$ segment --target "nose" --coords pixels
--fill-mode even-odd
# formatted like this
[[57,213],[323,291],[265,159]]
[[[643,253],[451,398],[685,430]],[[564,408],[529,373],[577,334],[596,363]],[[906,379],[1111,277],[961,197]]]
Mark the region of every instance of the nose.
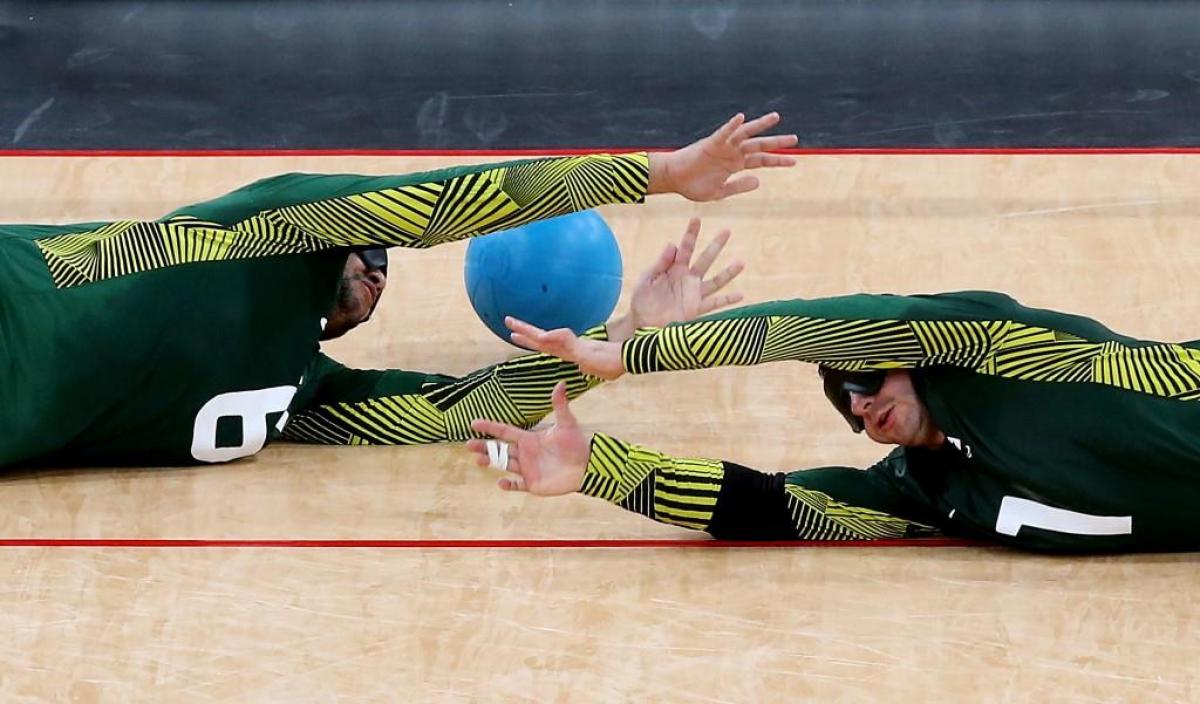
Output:
[[872,405],[874,397],[854,392],[850,392],[850,410],[855,416],[863,417]]
[[378,289],[381,293],[386,286],[387,278],[383,271],[375,270],[366,273],[366,278]]

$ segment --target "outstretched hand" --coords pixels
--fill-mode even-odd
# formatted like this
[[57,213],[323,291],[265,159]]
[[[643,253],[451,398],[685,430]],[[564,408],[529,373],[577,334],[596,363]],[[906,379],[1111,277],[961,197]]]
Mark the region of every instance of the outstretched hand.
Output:
[[[581,429],[569,408],[565,383],[561,382],[554,388],[551,397],[555,418],[551,426],[542,430],[529,431],[507,424],[481,419],[471,422],[475,431],[508,443],[508,459],[504,476],[498,480],[498,487],[507,490],[523,490],[536,495],[553,496],[571,493],[580,490],[590,455],[590,435]],[[465,446],[473,453],[477,465],[488,466],[490,462],[486,440],[472,439]]]
[[722,289],[739,276],[745,268],[744,262],[736,260],[709,279],[704,278],[729,241],[731,233],[728,229],[721,231],[693,261],[701,226],[700,218],[692,218],[679,244],[668,244],[655,263],[640,276],[633,291],[629,317],[634,329],[645,327],[661,327],[671,323],[689,320],[740,301],[743,295],[738,292],[721,293]]
[[796,135],[758,136],[780,122],[779,114],[773,112],[747,122],[744,114],[738,113],[710,135],[683,148],[664,154],[651,154],[651,176],[648,193],[675,192],[693,201],[714,201],[756,189],[760,181],[753,175],[734,176],[742,171],[766,167],[787,167],[795,164],[795,159],[767,152],[796,146],[798,139]]
[[548,331],[510,316],[505,318],[505,323],[512,332],[511,339],[513,343],[531,350],[551,355],[575,364],[585,374],[611,381],[617,379],[625,373],[620,343],[579,337],[567,327]]

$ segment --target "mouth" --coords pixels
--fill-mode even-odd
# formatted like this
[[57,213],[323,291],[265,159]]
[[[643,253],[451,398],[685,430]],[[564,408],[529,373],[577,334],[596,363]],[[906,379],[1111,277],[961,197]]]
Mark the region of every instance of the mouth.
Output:
[[366,290],[369,298],[368,307],[369,308],[374,306],[379,297],[379,290],[373,283],[366,279],[360,279],[360,281]]
[[892,423],[894,412],[894,405],[878,416],[875,423],[876,427],[879,431],[885,431],[889,429]]

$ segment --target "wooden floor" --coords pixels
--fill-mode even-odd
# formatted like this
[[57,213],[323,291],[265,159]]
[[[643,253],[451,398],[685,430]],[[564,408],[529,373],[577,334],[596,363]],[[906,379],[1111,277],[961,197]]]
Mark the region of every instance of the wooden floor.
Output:
[[[1055,559],[988,548],[439,548],[0,548],[0,701],[7,702],[770,702],[1200,702],[1200,581],[1194,554]],[[758,194],[702,208],[670,197],[604,212],[623,243],[627,272],[637,271],[698,212],[707,229],[734,228],[733,252],[751,264],[742,285],[750,300],[821,296],[857,291],[911,293],[977,288],[1007,291],[1026,303],[1091,315],[1130,335],[1167,340],[1200,338],[1200,307],[1192,292],[1200,276],[1200,169],[1194,156],[808,156],[790,173],[770,173]],[[275,444],[251,461],[207,468],[58,472],[0,478],[2,538],[339,539],[695,538],[689,531],[658,525],[586,497],[541,500],[494,490],[492,473],[469,465],[460,447],[334,449]],[[850,433],[821,396],[812,367],[782,365],[625,379],[582,398],[577,413],[595,428],[669,451],[722,457],[770,470],[875,461],[886,450]],[[316,158],[0,158],[0,213],[10,222],[63,222],[152,216],[280,171],[407,172],[450,164],[450,159]],[[464,373],[512,354],[473,317],[462,288],[463,244],[393,254],[390,287],[375,321],[328,348],[347,364]]]

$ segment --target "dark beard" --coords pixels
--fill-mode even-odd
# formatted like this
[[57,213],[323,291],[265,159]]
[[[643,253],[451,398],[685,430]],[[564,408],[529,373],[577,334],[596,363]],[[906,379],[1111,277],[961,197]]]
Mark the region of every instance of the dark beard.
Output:
[[344,312],[352,310],[356,303],[351,284],[354,279],[343,277],[341,281],[335,297],[334,308],[330,315],[330,323],[323,331],[319,339],[324,340],[336,339],[358,325],[358,321],[346,326]]
[[346,310],[352,308],[356,302],[351,285],[355,279],[347,277],[343,277],[339,285],[336,298],[336,309],[341,310]]

